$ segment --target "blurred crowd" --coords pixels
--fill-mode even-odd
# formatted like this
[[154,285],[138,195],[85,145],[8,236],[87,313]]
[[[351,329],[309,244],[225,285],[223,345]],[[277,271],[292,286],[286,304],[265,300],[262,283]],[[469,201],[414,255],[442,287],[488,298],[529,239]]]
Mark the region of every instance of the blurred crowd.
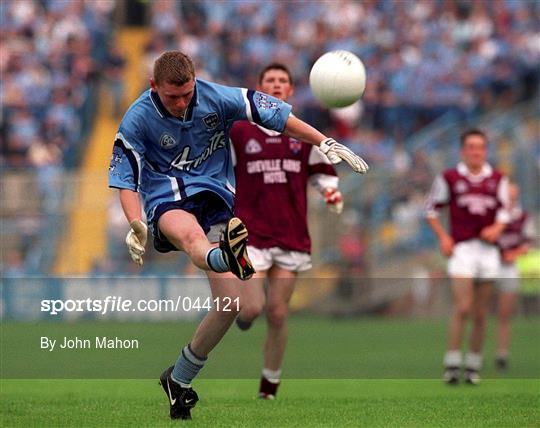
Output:
[[[371,162],[399,168],[402,140],[434,119],[446,113],[463,120],[497,106],[508,107],[524,99],[530,99],[538,93],[540,62],[540,3],[535,1],[495,0],[462,1],[458,0],[320,0],[268,1],[254,0],[226,1],[134,0],[126,9],[138,2],[147,6],[147,20],[153,34],[145,47],[144,70],[141,74],[141,88],[146,85],[154,59],[165,49],[180,49],[195,58],[199,76],[232,85],[255,87],[259,69],[272,60],[288,64],[293,74],[297,89],[292,102],[297,112],[307,120],[324,129],[332,128],[333,134],[360,152]],[[92,119],[89,103],[97,77],[104,77],[116,103],[113,112],[117,116],[122,115],[122,74],[125,60],[111,36],[113,13],[118,3],[113,0],[77,1],[54,0],[7,0],[2,3],[0,33],[3,47],[0,64],[2,100],[1,133],[3,141],[0,162],[6,166],[76,165],[80,142]],[[334,49],[348,49],[363,59],[368,72],[368,84],[362,103],[341,111],[324,111],[314,100],[307,85],[310,66],[322,53]]]
[[[0,73],[2,77],[0,84],[1,99],[0,114],[0,165],[3,173],[22,173],[19,180],[4,180],[2,188],[2,249],[6,251],[1,269],[10,276],[23,272],[36,272],[52,261],[64,213],[61,204],[66,169],[78,166],[85,144],[85,139],[92,126],[96,101],[97,85],[100,74],[108,72],[109,57],[114,50],[108,48],[112,26],[112,15],[115,5],[115,1],[21,0],[2,0],[0,8]],[[19,206],[15,201],[23,201]]]
[[[114,102],[111,114],[119,119],[128,100],[124,100],[125,58],[113,34],[119,20],[136,6],[141,7],[152,36],[145,46],[141,75],[141,91],[147,87],[154,60],[166,49],[180,49],[195,59],[198,77],[236,86],[256,87],[259,70],[269,62],[282,61],[291,69],[297,89],[291,101],[298,115],[348,145],[381,170],[393,172],[393,180],[403,186],[391,185],[369,203],[370,214],[360,213],[360,221],[370,218],[387,219],[389,214],[401,230],[412,232],[419,223],[418,211],[432,176],[426,152],[410,152],[407,137],[442,115],[463,123],[487,111],[508,110],[517,103],[537,98],[540,79],[540,2],[511,0],[265,0],[214,1],[133,0],[123,3],[113,0],[3,0],[0,9],[1,76],[0,141],[0,166],[7,170],[31,169],[35,176],[43,214],[59,212],[59,182],[66,168],[76,167],[92,124],[99,84],[104,83]],[[329,111],[321,108],[311,95],[308,85],[309,68],[322,53],[336,49],[345,49],[356,53],[367,66],[368,84],[362,101],[348,108]],[[8,258],[14,270],[28,256],[24,250],[24,257],[14,251]],[[36,237],[43,228],[36,227],[31,235]],[[53,232],[55,224],[48,223],[49,233]]]
[[[480,0],[470,1],[448,0],[327,0],[261,1],[257,0],[178,2],[158,0],[152,3],[151,22],[153,37],[147,48],[146,79],[149,75],[153,60],[163,49],[180,49],[195,58],[200,76],[238,86],[255,86],[259,70],[270,61],[281,61],[289,66],[296,81],[297,91],[292,103],[305,119],[323,128],[333,127],[342,140],[352,145],[363,143],[355,148],[373,162],[394,162],[393,155],[397,144],[422,126],[445,113],[454,115],[458,119],[466,119],[500,105],[508,107],[524,99],[531,99],[538,91],[540,63],[540,2],[509,0]],[[307,86],[310,67],[323,52],[343,48],[356,53],[365,63],[368,74],[368,85],[361,105],[328,115],[314,101]]]
[[0,38],[2,45],[2,53],[0,63],[2,102],[0,122],[2,142],[0,162],[3,167],[35,167],[41,171],[51,171],[64,165],[73,166],[77,162],[85,133],[91,127],[93,91],[99,71],[107,61],[107,44],[110,34],[112,13],[115,3],[111,1],[21,0],[3,0],[1,10]]

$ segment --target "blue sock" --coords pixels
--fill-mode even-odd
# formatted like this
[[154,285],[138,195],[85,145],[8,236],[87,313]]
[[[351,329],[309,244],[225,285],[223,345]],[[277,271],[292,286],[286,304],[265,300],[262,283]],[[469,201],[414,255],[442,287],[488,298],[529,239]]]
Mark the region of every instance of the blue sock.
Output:
[[222,250],[218,247],[210,249],[206,256],[206,262],[208,266],[212,271],[220,273],[228,272],[230,269],[224,258]]
[[193,353],[189,344],[183,348],[181,353],[177,360],[171,375],[173,380],[177,383],[186,388],[191,386],[191,382],[203,367],[207,359],[200,357]]

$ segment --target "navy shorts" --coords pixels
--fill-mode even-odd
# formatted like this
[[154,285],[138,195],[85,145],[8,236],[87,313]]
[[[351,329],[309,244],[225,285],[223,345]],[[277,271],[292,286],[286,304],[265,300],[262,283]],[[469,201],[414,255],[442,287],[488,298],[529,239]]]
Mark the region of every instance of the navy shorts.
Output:
[[154,246],[157,251],[164,253],[172,251],[180,251],[159,231],[158,222],[161,216],[166,212],[171,210],[180,209],[188,212],[194,215],[205,234],[208,234],[212,226],[221,223],[225,223],[234,216],[231,210],[221,197],[210,191],[204,191],[178,201],[170,202],[166,202],[158,205],[154,214],[153,224]]

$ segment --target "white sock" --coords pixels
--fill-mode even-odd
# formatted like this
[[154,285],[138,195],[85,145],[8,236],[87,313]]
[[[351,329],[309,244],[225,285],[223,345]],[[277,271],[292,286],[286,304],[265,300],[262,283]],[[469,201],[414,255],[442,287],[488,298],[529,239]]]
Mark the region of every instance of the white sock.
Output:
[[461,367],[462,363],[462,355],[461,351],[457,350],[451,350],[447,351],[444,357],[443,363],[445,367]]
[[465,361],[465,366],[467,369],[471,369],[477,371],[481,369],[482,365],[482,354],[480,353],[474,353],[470,352],[466,354]]
[[276,370],[266,369],[268,368],[263,368],[262,373],[263,377],[270,382],[276,384],[280,382],[280,378],[282,370],[280,369]]

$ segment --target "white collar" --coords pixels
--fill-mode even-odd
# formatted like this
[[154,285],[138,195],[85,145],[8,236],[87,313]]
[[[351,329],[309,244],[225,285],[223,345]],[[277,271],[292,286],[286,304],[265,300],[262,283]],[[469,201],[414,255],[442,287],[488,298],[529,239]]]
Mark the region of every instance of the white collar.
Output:
[[459,162],[457,166],[457,170],[459,174],[468,178],[472,181],[480,181],[489,176],[492,175],[493,171],[492,167],[487,163],[482,166],[481,171],[477,174],[473,174],[469,169],[463,162]]

